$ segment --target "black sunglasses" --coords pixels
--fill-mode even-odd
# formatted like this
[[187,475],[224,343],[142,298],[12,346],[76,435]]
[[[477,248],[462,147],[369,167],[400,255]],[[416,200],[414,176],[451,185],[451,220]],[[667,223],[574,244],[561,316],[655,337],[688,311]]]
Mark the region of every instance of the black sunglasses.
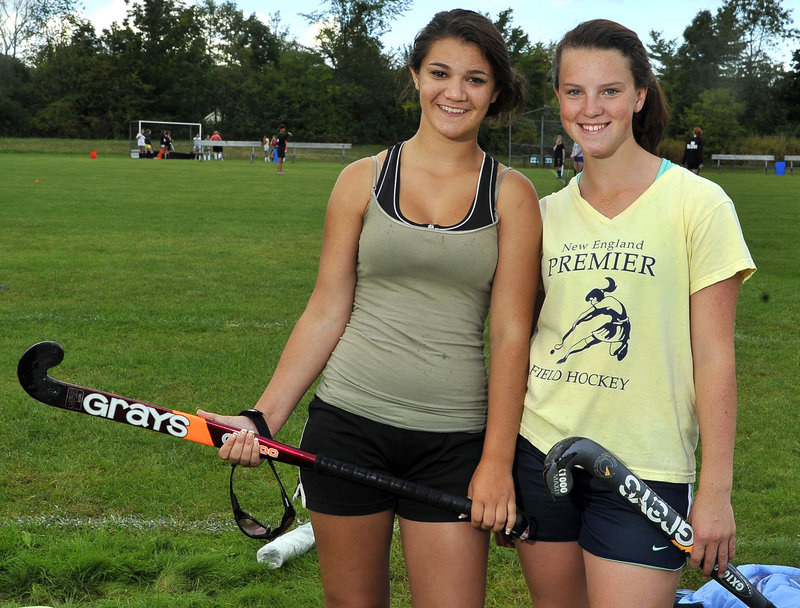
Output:
[[233,487],[234,472],[237,465],[232,465],[230,479],[230,495],[233,512],[236,523],[240,530],[247,536],[254,539],[271,540],[286,532],[294,521],[296,513],[273,464],[271,460],[267,460],[268,464],[272,470],[279,485],[284,509],[284,513],[280,524],[274,528],[265,525],[241,509]]

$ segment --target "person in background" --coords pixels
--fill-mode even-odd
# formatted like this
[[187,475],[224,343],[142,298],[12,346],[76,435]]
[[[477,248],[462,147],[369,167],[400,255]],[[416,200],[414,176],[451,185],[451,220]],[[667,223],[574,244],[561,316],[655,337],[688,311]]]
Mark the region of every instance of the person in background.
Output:
[[271,139],[265,134],[262,138],[262,144],[264,152],[264,162],[271,162],[271,153],[270,155],[271,147]]
[[564,167],[565,155],[565,147],[562,141],[562,136],[558,135],[555,143],[553,147],[553,158],[554,166],[558,179],[562,179]]
[[277,162],[277,175],[284,175],[283,168],[284,160],[286,155],[287,143],[289,137],[293,134],[288,131],[285,125],[280,125],[278,133],[276,136]]
[[[315,399],[311,401],[300,447],[473,499],[470,524],[452,513],[351,482],[301,471],[302,487],[315,535],[326,607],[390,605],[390,547],[396,517],[399,527],[413,607],[476,608],[484,606],[490,530],[503,531],[512,526],[516,513],[511,469],[527,374],[528,350],[538,272],[541,225],[536,191],[526,177],[501,165],[477,146],[478,130],[487,116],[500,126],[524,109],[524,80],[512,69],[503,38],[490,20],[476,12],[458,9],[439,13],[417,35],[409,55],[409,72],[422,108],[418,130],[410,139],[343,169],[328,203],[318,278],[306,308],[293,331],[254,414],[276,433],[321,372]],[[252,466],[261,463],[250,416],[226,416],[200,411],[201,416],[243,429],[221,448],[218,455],[234,463]],[[488,382],[483,342],[484,324],[490,309]]]
[[146,154],[146,150],[145,141],[146,137],[143,129],[139,129],[141,130],[137,134],[137,142],[139,154],[139,158],[144,158]]
[[571,153],[571,157],[573,161],[573,166],[574,174],[576,175],[582,171],[584,163],[584,159],[581,147],[577,142],[574,142]]
[[192,149],[193,157],[197,160],[202,160],[203,156],[202,155],[201,137],[198,132],[193,139],[193,151]]
[[277,134],[274,134],[271,139],[270,143],[271,151],[271,157],[273,163],[274,161],[277,165],[278,159],[278,149],[277,151],[278,141]]
[[[651,67],[648,54],[636,33],[613,21],[595,20],[579,24],[558,43],[554,58],[554,84],[565,132],[582,147],[585,169],[562,190],[542,199],[543,245],[541,264],[544,299],[531,342],[528,385],[515,466],[518,507],[538,523],[531,542],[515,542],[534,605],[538,608],[596,608],[614,606],[671,608],[686,556],[592,474],[576,468],[571,494],[554,500],[543,483],[543,461],[551,446],[570,436],[588,437],[609,449],[694,526],[694,545],[689,563],[709,576],[715,563],[722,572],[735,554],[735,526],[731,497],[737,403],[734,346],[734,322],[740,284],[755,271],[731,198],[718,186],[658,156],[658,148],[668,121],[667,105]],[[699,439],[702,443],[702,461],[696,494],[691,501]]]
[[[215,160],[224,160],[223,155],[223,147],[216,145],[212,145],[212,155]],[[216,142],[222,141],[221,135],[215,130],[212,135],[210,139]]]
[[170,143],[169,132],[165,130],[162,130],[160,140],[160,151],[158,157],[162,159],[167,159],[169,154],[170,148]]
[[151,129],[145,129],[145,154],[148,158],[153,156]]
[[702,136],[702,129],[699,127],[695,127],[691,138],[686,143],[682,164],[693,173],[698,174],[703,166],[703,150],[704,142]]

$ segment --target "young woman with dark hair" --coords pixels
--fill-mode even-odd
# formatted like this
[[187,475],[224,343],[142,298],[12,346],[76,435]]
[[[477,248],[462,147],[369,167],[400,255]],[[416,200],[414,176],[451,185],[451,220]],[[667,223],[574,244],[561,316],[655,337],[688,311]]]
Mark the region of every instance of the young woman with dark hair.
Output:
[[[516,543],[535,608],[672,607],[685,556],[592,475],[576,468],[574,490],[566,497],[553,500],[544,485],[542,466],[545,455],[556,442],[571,436],[589,437],[613,452],[670,504],[690,520],[696,536],[690,563],[708,575],[715,563],[723,570],[735,552],[735,524],[731,504],[732,472],[737,406],[734,355],[734,323],[739,285],[755,271],[731,200],[718,186],[656,155],[668,118],[668,108],[638,35],[614,21],[597,20],[578,25],[561,40],[555,54],[554,85],[565,131],[583,149],[584,169],[563,190],[542,199],[543,239],[541,274],[545,295],[531,343],[529,379],[515,465],[518,504],[538,525],[532,541]],[[691,500],[698,440],[702,440],[702,464],[696,494]]]
[[[301,471],[301,481],[316,539],[326,607],[387,607],[390,603],[389,549],[397,517],[414,607],[482,607],[484,603],[490,530],[505,531],[516,515],[512,467],[527,374],[528,350],[538,272],[541,230],[538,200],[531,182],[517,172],[507,170],[477,146],[478,129],[487,116],[499,118],[520,112],[524,102],[523,81],[513,72],[500,34],[488,19],[472,11],[456,10],[439,13],[416,37],[409,68],[421,109],[419,128],[410,139],[343,169],[328,204],[318,278],[306,308],[293,331],[268,386],[256,405],[273,432],[277,432],[313,382],[322,374],[301,441],[301,448],[472,498],[471,520],[354,483]],[[260,462],[249,418],[201,414],[244,429],[218,452],[230,462],[253,466]],[[483,343],[484,325],[490,309],[488,382]]]

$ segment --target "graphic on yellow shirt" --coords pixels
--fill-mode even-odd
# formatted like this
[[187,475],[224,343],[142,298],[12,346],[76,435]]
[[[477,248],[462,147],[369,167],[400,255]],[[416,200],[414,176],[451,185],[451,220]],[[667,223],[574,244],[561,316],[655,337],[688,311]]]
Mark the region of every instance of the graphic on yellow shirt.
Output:
[[[628,352],[631,324],[624,304],[616,298],[608,295],[616,290],[617,286],[614,280],[610,277],[604,277],[608,283],[605,287],[591,289],[584,300],[590,303],[590,307],[581,313],[569,329],[562,337],[561,341],[550,351],[551,356],[563,348],[569,336],[581,326],[579,333],[585,336],[572,342],[565,355],[556,364],[563,364],[568,357],[594,346],[605,344],[609,344],[609,355],[620,361],[624,359]],[[587,326],[591,321],[595,322]]]

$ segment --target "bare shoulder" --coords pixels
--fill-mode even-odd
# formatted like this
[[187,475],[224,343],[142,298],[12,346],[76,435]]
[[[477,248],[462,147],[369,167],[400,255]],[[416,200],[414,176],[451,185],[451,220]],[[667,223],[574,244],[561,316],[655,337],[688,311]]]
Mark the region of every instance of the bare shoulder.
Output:
[[498,194],[497,203],[498,213],[502,215],[503,211],[521,207],[534,207],[538,214],[538,196],[535,188],[531,181],[524,175],[518,171],[513,169],[506,170],[506,166],[500,165],[499,170],[499,174],[505,173],[502,180]]
[[[341,172],[337,180],[334,192],[343,191],[349,194],[354,194],[361,190],[365,190],[368,193],[371,188],[373,172],[374,168],[373,157],[366,157],[355,161],[346,166]],[[377,160],[377,166],[380,167],[385,156],[385,150],[376,156]]]
[[360,201],[366,199],[368,200],[372,181],[372,162],[371,158],[363,158],[349,164],[341,171],[331,194],[331,203],[339,201]]
[[355,161],[349,164],[341,171],[337,180],[337,187],[341,184],[346,185],[353,181],[357,182],[366,176],[370,176],[372,171],[372,162],[371,157],[366,157]]
[[373,168],[373,159],[377,159],[377,165],[380,169],[388,151],[384,150],[374,156],[364,157],[352,162],[343,169],[340,175],[349,178],[353,176],[360,177],[367,174],[371,175]]
[[[342,213],[363,215],[370,200],[373,181],[374,164],[371,157],[365,157],[349,164],[341,171],[331,193],[328,205],[329,212],[337,211]],[[378,168],[382,161],[379,154],[378,163]]]

